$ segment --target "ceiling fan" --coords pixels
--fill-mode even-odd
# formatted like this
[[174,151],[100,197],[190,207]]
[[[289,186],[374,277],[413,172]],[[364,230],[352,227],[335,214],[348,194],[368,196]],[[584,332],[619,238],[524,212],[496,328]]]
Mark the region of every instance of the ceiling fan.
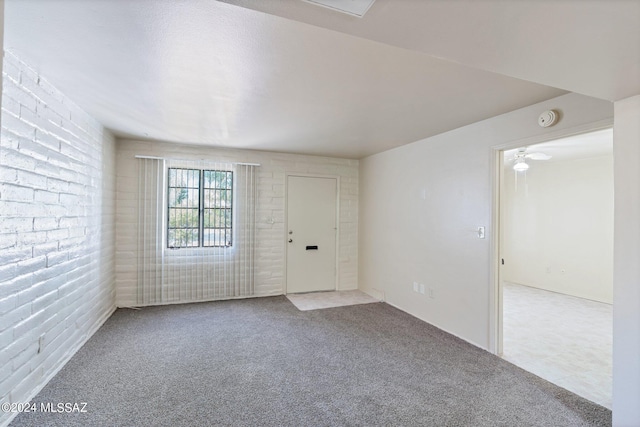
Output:
[[516,172],[522,172],[528,170],[529,164],[525,161],[530,160],[549,160],[552,156],[546,154],[541,152],[536,152],[528,153],[526,147],[518,149],[513,159],[514,163],[513,168]]

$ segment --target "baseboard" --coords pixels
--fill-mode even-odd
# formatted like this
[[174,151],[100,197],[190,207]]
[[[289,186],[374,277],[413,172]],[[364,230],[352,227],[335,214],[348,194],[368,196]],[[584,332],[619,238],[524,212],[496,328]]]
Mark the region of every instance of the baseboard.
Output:
[[[40,385],[33,389],[29,396],[22,402],[31,402],[37,395],[49,382],[52,378],[56,376],[59,372],[68,362],[102,326],[113,314],[117,308],[115,305],[109,309],[88,332],[85,338],[79,342],[79,344],[62,358],[57,367],[48,374]],[[4,422],[0,426],[1,427],[7,427],[18,414],[16,411]]]
[[419,316],[407,311],[404,309],[392,303],[385,301],[385,303],[397,309],[430,325],[448,334],[453,336],[474,346],[480,349],[488,352],[492,354],[488,349],[476,343],[458,335],[438,325]]

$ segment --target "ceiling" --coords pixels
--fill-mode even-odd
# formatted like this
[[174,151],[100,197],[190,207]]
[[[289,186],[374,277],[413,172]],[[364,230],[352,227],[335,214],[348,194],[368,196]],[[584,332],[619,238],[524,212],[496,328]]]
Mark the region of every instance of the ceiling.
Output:
[[640,93],[640,0],[377,0],[362,19],[356,19],[321,8],[310,8],[298,0],[222,0],[230,3],[391,45],[408,49],[469,66],[611,101],[623,99]]
[[[356,158],[376,153],[574,91],[606,99],[615,99],[640,92],[640,1],[505,1],[377,0],[361,19],[298,0],[236,0],[232,4],[208,0],[82,0],[5,0],[5,48],[21,58],[118,136],[221,146]],[[562,13],[544,15],[548,7]]]

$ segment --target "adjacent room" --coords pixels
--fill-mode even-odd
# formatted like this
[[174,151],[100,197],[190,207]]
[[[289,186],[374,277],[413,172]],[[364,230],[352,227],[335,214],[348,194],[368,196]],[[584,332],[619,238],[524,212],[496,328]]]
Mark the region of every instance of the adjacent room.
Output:
[[[563,1],[259,0],[116,1],[112,0],[0,0],[3,51],[0,171],[0,426],[204,425],[428,425],[637,426],[640,419],[640,169],[640,1]],[[538,299],[507,305],[518,294],[544,292],[604,305],[608,323],[591,318],[581,337],[594,344],[608,328],[606,356],[572,377],[544,364],[553,357],[529,350],[529,365],[522,363],[523,347],[539,341],[525,329],[533,323],[523,316]],[[583,366],[594,348],[571,348],[563,365]],[[566,322],[565,311],[542,315],[551,326]],[[552,205],[570,210],[550,218],[538,210]],[[546,333],[555,347],[569,342],[566,335]],[[596,387],[595,395],[573,386],[579,381]],[[505,183],[512,195],[508,209],[503,203]],[[600,146],[587,136],[598,134],[608,141]]]
[[505,359],[556,384],[610,408],[611,400],[613,269],[613,134],[611,127],[568,137],[503,151],[500,202],[500,283],[502,288],[503,332],[502,354]]

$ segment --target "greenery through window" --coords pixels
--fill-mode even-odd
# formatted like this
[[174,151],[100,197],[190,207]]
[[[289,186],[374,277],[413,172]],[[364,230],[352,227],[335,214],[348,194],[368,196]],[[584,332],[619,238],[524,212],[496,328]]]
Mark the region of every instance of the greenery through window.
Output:
[[232,234],[233,172],[229,171],[170,168],[168,172],[168,219],[167,248],[206,247],[232,247]]

